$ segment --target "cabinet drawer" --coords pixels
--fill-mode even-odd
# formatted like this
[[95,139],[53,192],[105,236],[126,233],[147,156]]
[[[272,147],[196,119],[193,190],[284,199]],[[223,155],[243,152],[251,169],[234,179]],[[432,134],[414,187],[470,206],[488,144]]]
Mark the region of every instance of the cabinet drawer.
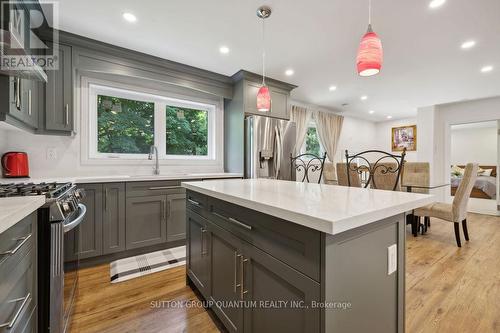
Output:
[[36,212],[35,212],[10,228],[0,235],[0,277],[3,278],[3,273],[9,271],[8,267],[12,267],[17,264],[32,246],[35,237],[34,230],[34,223],[36,220]]
[[208,219],[253,245],[287,264],[302,273],[317,281],[320,281],[320,244],[321,236],[320,232],[281,219],[210,197],[206,197],[207,207],[200,213]]
[[144,196],[153,195],[158,195],[174,193],[184,193],[185,189],[180,185],[182,181],[178,180],[174,180],[170,181],[158,181],[136,182],[126,182],[126,197]]
[[[31,313],[36,304],[35,283],[35,273],[36,262],[33,249],[30,249],[17,265],[10,270],[5,276],[2,276],[0,286],[0,324],[8,323],[12,325],[9,332],[22,332]],[[2,269],[2,274],[6,273]]]
[[187,208],[201,215],[207,210],[207,197],[204,195],[197,192],[189,191],[189,189],[186,193],[186,204]]

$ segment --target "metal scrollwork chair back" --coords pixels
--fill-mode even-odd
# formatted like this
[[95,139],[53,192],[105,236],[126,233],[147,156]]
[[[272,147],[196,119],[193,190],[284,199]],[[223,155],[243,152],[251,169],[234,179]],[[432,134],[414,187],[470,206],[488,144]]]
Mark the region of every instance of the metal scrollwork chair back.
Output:
[[297,173],[303,171],[303,176],[301,182],[307,181],[309,184],[309,173],[315,173],[319,172],[318,184],[320,183],[322,178],[325,160],[327,155],[326,151],[322,157],[312,154],[308,153],[302,154],[294,157],[291,153],[290,155],[291,163],[291,174],[293,175],[294,168]]
[[[403,175],[406,152],[406,147],[400,155],[393,154],[379,150],[370,150],[350,155],[349,155],[348,150],[345,150],[348,186],[351,186],[350,174],[355,173],[360,176],[366,173],[368,177],[363,187],[367,188],[371,184],[373,188],[386,189],[396,191],[398,188],[399,182]],[[375,162],[370,163],[367,156],[371,154],[375,154],[382,155],[375,160]],[[383,184],[383,177],[386,181],[388,180],[394,182],[394,184]],[[379,176],[378,180],[376,176]]]

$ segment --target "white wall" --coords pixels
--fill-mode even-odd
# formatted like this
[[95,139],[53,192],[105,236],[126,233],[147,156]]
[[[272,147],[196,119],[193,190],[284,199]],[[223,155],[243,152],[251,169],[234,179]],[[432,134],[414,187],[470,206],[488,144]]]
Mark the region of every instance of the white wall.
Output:
[[[418,120],[415,118],[406,118],[408,119],[395,120],[380,122],[376,123],[375,127],[376,131],[374,139],[376,148],[388,152],[392,152],[392,128],[410,125],[416,125]],[[405,160],[408,161],[413,162],[417,160],[417,152],[415,151],[408,151]],[[417,150],[418,151],[420,147],[420,143],[419,130],[417,125]]]
[[497,122],[495,121],[487,123],[494,123],[494,126],[485,127],[481,126],[482,123],[478,123],[479,127],[470,127],[462,128],[458,126],[452,126],[451,133],[450,160],[452,165],[464,165],[470,162],[478,163],[481,165],[497,165]]
[[[485,121],[491,121],[500,119],[500,97],[489,98],[418,108],[417,125],[420,138],[425,138],[426,145],[424,150],[418,152],[417,157],[419,161],[427,161],[431,162],[431,182],[436,183],[449,183],[449,167],[451,164],[451,125],[480,122]],[[447,189],[438,199],[443,200],[450,200],[449,192]],[[497,196],[498,203],[500,204],[500,196]]]

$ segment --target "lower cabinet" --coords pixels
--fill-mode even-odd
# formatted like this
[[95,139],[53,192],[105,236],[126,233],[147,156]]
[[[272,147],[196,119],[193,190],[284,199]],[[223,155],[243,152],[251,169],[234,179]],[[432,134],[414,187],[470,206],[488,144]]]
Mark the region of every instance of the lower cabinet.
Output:
[[182,240],[186,238],[186,197],[185,193],[179,193],[175,194],[167,194],[167,242]]
[[166,196],[161,195],[151,196],[127,198],[126,205],[126,248],[131,249],[143,247],[162,243],[166,241],[166,217],[167,213],[166,200]]
[[212,302],[212,309],[229,332],[320,332],[320,309],[307,307],[314,301],[319,303],[321,299],[320,292],[320,284],[307,276],[216,224],[188,210],[188,275],[204,297]]
[[204,297],[208,298],[211,292],[210,285],[210,259],[211,235],[207,229],[207,220],[196,214],[189,211],[187,213],[187,232],[189,236],[187,240],[186,256],[187,260],[187,273],[193,282]]
[[103,186],[103,231],[102,235],[103,243],[103,254],[117,253],[126,250],[125,239],[125,183],[105,183]]

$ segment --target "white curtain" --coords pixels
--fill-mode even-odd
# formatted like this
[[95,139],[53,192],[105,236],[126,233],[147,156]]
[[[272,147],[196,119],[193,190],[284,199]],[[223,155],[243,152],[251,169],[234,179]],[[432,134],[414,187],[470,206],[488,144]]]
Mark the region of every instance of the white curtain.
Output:
[[317,111],[314,114],[318,136],[321,144],[324,148],[327,154],[329,161],[333,163],[337,149],[338,143],[342,128],[344,117],[334,114]]
[[312,113],[307,111],[307,109],[299,106],[292,105],[291,110],[291,115],[290,120],[296,123],[296,143],[294,148],[295,154],[299,154],[301,148],[304,142],[312,115]]

